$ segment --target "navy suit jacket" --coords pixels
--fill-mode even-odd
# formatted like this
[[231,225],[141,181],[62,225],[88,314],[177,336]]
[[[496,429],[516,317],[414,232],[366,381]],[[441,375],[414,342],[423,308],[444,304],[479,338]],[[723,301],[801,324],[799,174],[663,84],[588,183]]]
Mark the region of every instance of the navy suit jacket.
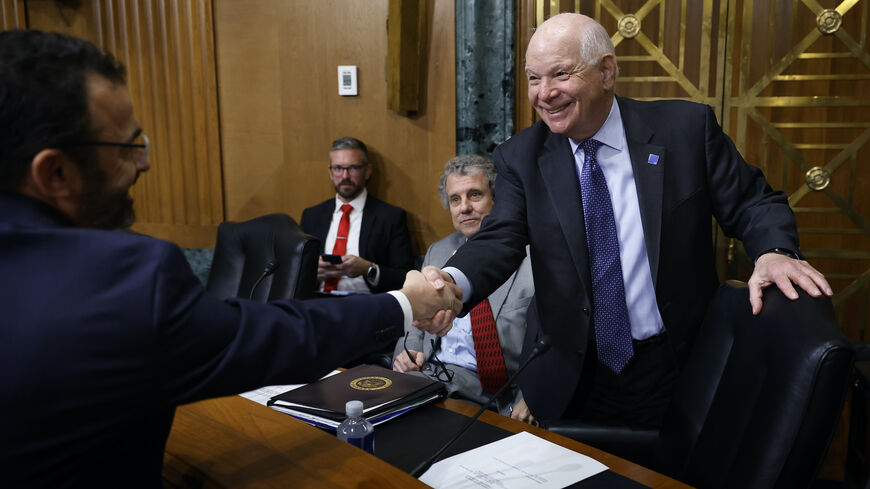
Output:
[[[383,292],[400,289],[404,283],[406,273],[413,268],[414,262],[407,223],[406,212],[402,209],[383,202],[369,194],[364,207],[360,232],[359,250],[361,258],[375,262],[380,270],[380,278],[377,286],[369,288],[374,292]],[[303,231],[318,238],[324,247],[335,208],[335,197],[322,203],[304,210],[299,224]]]
[[[741,239],[750,256],[755,257],[774,247],[798,250],[796,225],[784,193],[772,191],[758,168],[748,165],[719,126],[709,106],[683,101],[642,102],[617,96],[626,135],[639,201],[646,246],[658,305],[678,366],[684,361],[718,281],[714,264],[712,215],[728,235]],[[533,415],[541,419],[560,418],[572,397],[579,378],[591,332],[591,292],[585,230],[579,185],[573,155],[567,137],[552,133],[544,123],[539,122],[500,145],[493,154],[499,176],[496,182],[496,203],[492,212],[483,222],[481,230],[446,263],[465,272],[475,291],[465,307],[471,308],[498,287],[523,260],[525,245],[529,243],[536,294],[529,311],[524,353],[542,333],[552,335],[555,347],[521,374],[520,385]],[[659,156],[657,164],[648,163],[650,154]]]
[[176,245],[137,234],[76,228],[53,208],[27,197],[0,193],[0,312],[0,487],[160,487],[163,451],[176,405],[207,398],[235,394],[264,385],[311,382],[365,349],[373,349],[402,334],[403,314],[397,300],[385,294],[303,302],[291,300],[263,304],[231,300],[223,303],[206,294]]

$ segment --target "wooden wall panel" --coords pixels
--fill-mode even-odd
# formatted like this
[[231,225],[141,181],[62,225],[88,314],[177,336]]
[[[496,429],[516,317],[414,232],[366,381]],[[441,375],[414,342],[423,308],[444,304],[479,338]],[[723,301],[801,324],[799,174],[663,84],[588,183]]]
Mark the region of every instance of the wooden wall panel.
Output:
[[204,247],[213,246],[216,227],[224,218],[214,49],[212,3],[208,0],[95,0],[71,6],[50,0],[28,0],[27,5],[30,28],[64,32],[87,39],[115,54],[128,66],[128,83],[138,119],[151,140],[151,171],[142,177],[133,189],[138,221],[135,230],[174,241],[183,246]]
[[[388,111],[386,69],[388,0],[366,2],[261,0],[245,2],[215,0],[215,12],[227,220],[243,220],[271,212],[286,212],[298,220],[303,209],[335,195],[327,173],[329,143],[340,136],[354,136],[364,141],[371,151],[374,173],[368,189],[373,195],[407,210],[415,252],[422,254],[430,243],[453,231],[448,214],[440,205],[435,188],[444,162],[455,153],[455,84],[454,11],[453,2],[426,1],[423,40],[423,84],[420,110],[410,117]],[[359,97],[340,97],[337,92],[337,65],[358,65]]]
[[19,28],[26,28],[26,17],[24,0],[0,0],[0,30],[9,30]]

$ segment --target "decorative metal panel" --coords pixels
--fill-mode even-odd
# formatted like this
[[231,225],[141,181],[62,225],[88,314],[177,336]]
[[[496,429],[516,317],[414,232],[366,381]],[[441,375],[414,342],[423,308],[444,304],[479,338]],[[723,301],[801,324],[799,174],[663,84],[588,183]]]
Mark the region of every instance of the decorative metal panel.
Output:
[[[537,0],[534,5],[537,25],[558,12],[575,11],[597,19],[612,35],[620,71],[616,93],[641,99],[682,98],[711,105],[747,161],[762,168],[772,186],[786,192],[797,219],[803,254],[828,278],[835,290],[834,302],[844,331],[853,339],[866,340],[870,292],[870,148],[870,54],[867,42],[870,2],[863,0],[573,0]],[[747,279],[753,264],[736,241],[716,240],[723,278]]]
[[[799,226],[802,250],[810,262],[826,275],[836,293],[834,300],[843,329],[854,339],[865,339],[868,320],[868,285],[870,281],[870,196],[867,189],[870,176],[870,54],[867,44],[869,2],[856,0],[836,1],[797,0],[786,1],[760,0],[753,1],[733,0],[729,4],[728,41],[725,71],[724,125],[746,159],[760,166],[773,186],[787,192]],[[745,257],[741,265],[752,266]]]

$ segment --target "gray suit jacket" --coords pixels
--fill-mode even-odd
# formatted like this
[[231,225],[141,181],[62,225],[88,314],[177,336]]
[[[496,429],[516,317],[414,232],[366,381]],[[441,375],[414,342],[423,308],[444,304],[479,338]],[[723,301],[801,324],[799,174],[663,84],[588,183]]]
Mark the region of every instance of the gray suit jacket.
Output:
[[[530,260],[527,256],[516,271],[497,289],[488,297],[494,316],[507,370],[509,376],[518,369],[526,326],[526,311],[534,294],[534,287]],[[491,395],[481,387],[477,372],[454,365],[447,367],[454,371],[453,381],[446,383],[450,396],[468,400],[483,405]],[[465,237],[459,232],[455,232],[430,246],[424,258],[423,266],[431,265],[441,267],[465,241]],[[409,350],[422,351],[428,361],[432,354],[433,342],[437,336],[414,329],[409,334],[407,345]],[[508,394],[504,394],[497,402],[499,413],[510,416],[511,407],[523,396],[515,383]],[[402,352],[404,339],[400,339],[397,343],[394,354],[394,358]],[[420,372],[411,372],[417,375],[426,375]]]

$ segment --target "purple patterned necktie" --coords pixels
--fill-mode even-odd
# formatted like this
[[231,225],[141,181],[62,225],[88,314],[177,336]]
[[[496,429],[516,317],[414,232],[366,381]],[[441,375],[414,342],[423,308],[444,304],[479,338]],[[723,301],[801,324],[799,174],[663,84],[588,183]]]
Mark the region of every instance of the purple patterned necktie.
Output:
[[616,227],[612,205],[604,174],[596,160],[597,152],[602,143],[590,138],[581,142],[580,146],[584,152],[584,163],[580,176],[580,181],[588,250],[591,264],[593,306],[592,323],[594,328],[599,361],[617,373],[621,372],[634,354],[631,337],[630,322],[627,309]]

